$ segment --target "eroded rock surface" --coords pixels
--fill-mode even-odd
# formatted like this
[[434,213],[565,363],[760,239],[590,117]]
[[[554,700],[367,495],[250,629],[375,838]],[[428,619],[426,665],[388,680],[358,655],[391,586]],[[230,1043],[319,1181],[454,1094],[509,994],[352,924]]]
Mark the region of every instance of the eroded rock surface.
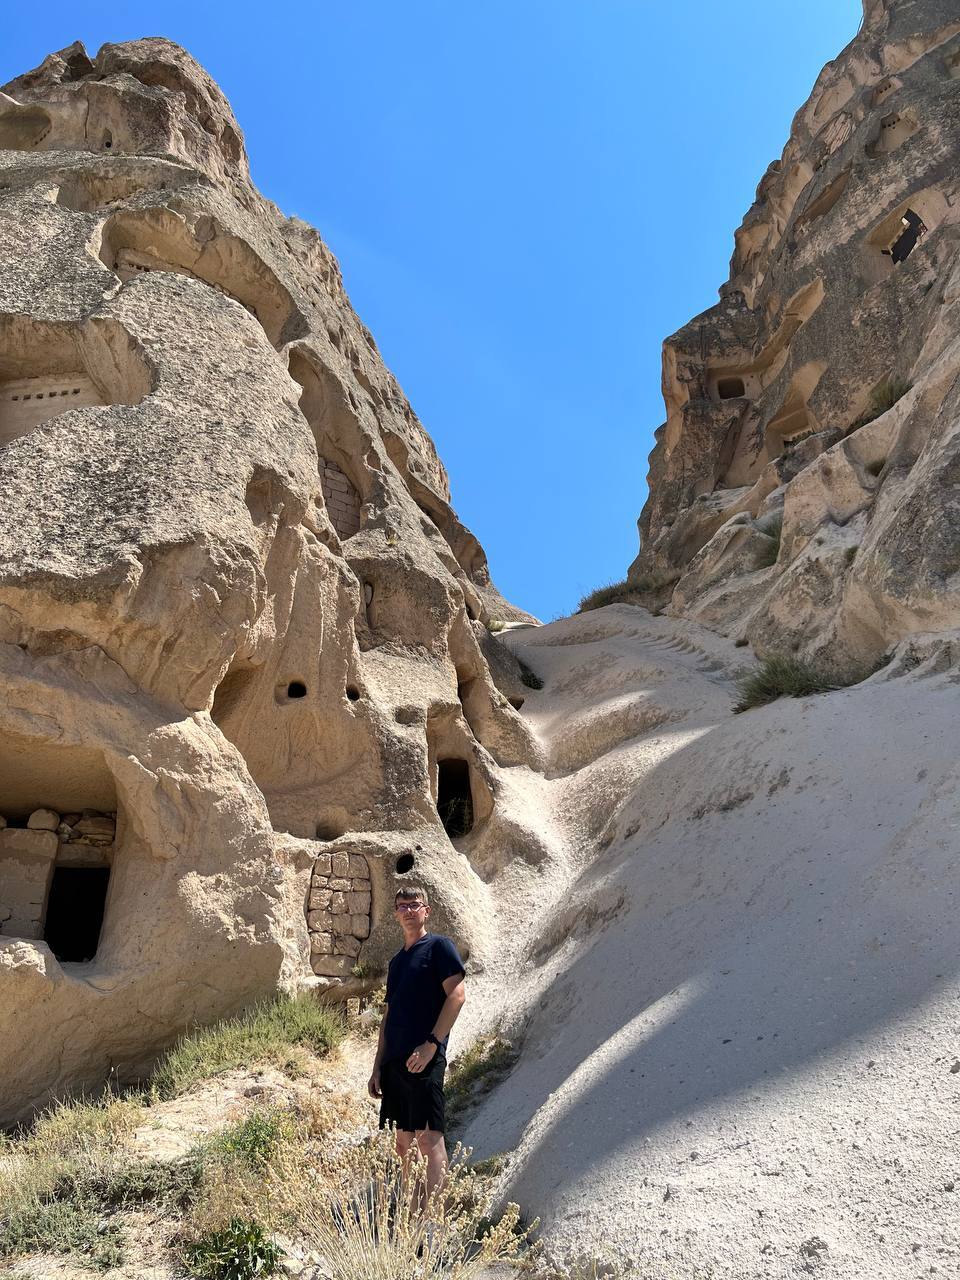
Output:
[[[336,262],[312,227],[285,217],[251,186],[241,133],[222,93],[186,52],[160,38],[103,47],[93,60],[75,44],[4,87],[0,96],[0,668],[6,696],[0,712],[0,1064],[2,1120],[22,1115],[56,1091],[134,1075],[179,1031],[284,988],[333,987],[345,995],[378,974],[393,947],[392,886],[412,874],[435,889],[437,920],[477,956],[484,946],[484,844],[496,814],[500,766],[537,761],[539,752],[515,707],[520,668],[485,628],[489,618],[523,618],[492,587],[482,549],[452,511],[446,474],[429,439],[346,298]],[[63,935],[48,936],[52,900],[72,900]]]
[[[860,34],[823,72],[796,118],[784,152],[762,178],[754,205],[737,232],[730,277],[717,303],[665,342],[662,379],[667,416],[650,459],[650,496],[640,517],[641,551],[628,576],[652,603],[750,641],[758,652],[799,652],[843,668],[872,663],[909,634],[954,626],[960,618],[957,578],[960,519],[953,495],[960,435],[960,183],[956,161],[960,150],[960,13],[948,0],[869,0]],[[765,562],[756,522],[782,511],[783,529],[775,565]]]

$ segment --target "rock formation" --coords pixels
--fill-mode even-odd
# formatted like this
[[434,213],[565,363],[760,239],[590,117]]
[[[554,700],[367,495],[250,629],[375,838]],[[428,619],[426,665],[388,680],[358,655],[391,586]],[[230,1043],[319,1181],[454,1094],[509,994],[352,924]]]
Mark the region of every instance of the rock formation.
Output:
[[345,996],[379,971],[393,946],[392,887],[411,872],[433,889],[438,918],[480,962],[485,936],[487,842],[498,842],[499,767],[538,761],[538,750],[516,709],[525,693],[518,664],[486,629],[489,618],[524,618],[495,592],[481,547],[452,511],[446,474],[429,439],[348,302],[335,261],[313,228],[284,216],[251,186],[241,132],[221,92],[189,55],[162,38],[104,46],[93,60],[78,43],[51,56],[0,92],[0,648],[4,700],[0,713],[0,1119],[11,1120],[60,1090],[136,1075],[177,1032],[285,988],[330,987]]
[[867,0],[862,28],[850,45],[822,73],[796,119],[782,156],[763,175],[755,202],[737,233],[730,278],[717,303],[665,342],[662,386],[668,415],[650,459],[649,498],[640,517],[641,550],[628,579],[652,604],[750,642],[759,653],[797,652],[839,669],[867,668],[908,635],[960,626],[957,578],[960,523],[952,479],[960,457],[960,176],[960,15],[951,0]]

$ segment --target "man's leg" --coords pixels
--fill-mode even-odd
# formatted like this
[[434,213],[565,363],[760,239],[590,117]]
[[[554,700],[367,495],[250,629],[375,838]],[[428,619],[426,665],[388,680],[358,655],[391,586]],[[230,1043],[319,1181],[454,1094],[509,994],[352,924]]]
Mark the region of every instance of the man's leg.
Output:
[[397,1129],[395,1133],[396,1151],[401,1160],[404,1176],[407,1174],[410,1161],[410,1153],[416,1136],[414,1132]]
[[442,1184],[447,1174],[448,1160],[444,1137],[441,1132],[429,1130],[417,1131],[416,1137],[418,1146],[426,1161],[426,1189],[428,1199]]

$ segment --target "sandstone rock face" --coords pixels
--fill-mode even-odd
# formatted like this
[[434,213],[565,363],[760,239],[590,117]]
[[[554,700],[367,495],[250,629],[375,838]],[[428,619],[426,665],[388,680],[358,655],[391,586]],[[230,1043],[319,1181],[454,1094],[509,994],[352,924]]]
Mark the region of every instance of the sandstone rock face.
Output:
[[[656,605],[749,639],[759,652],[797,651],[840,666],[871,662],[911,634],[956,626],[960,618],[957,578],[960,519],[953,494],[960,437],[960,180],[956,163],[960,148],[960,14],[949,0],[869,0],[860,34],[821,74],[809,99],[798,113],[782,157],[770,166],[736,238],[731,274],[718,303],[665,342],[662,379],[667,415],[650,458],[650,495],[640,518],[641,551],[628,576]],[[784,521],[775,567],[754,562],[741,522],[734,555],[730,519],[773,517],[780,510]]]
[[6,695],[0,713],[0,1120],[21,1116],[56,1091],[134,1075],[182,1029],[281,990],[313,986],[346,995],[377,975],[394,946],[393,886],[412,875],[432,889],[437,922],[477,956],[485,940],[485,842],[495,837],[501,765],[537,762],[537,748],[514,706],[520,668],[484,626],[491,617],[524,618],[495,592],[479,543],[457,520],[438,455],[345,296],[337,264],[312,227],[285,217],[250,185],[241,133],[222,94],[190,56],[163,39],[105,46],[93,60],[76,44],[4,87],[0,99],[0,665]]

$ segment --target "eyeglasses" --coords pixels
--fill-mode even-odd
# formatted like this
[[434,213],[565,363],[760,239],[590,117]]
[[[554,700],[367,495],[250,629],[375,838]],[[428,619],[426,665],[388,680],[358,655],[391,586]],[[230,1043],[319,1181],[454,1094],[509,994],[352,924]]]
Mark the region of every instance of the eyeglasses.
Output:
[[402,912],[413,912],[418,911],[426,905],[418,901],[414,902],[402,901],[395,902],[395,911]]

